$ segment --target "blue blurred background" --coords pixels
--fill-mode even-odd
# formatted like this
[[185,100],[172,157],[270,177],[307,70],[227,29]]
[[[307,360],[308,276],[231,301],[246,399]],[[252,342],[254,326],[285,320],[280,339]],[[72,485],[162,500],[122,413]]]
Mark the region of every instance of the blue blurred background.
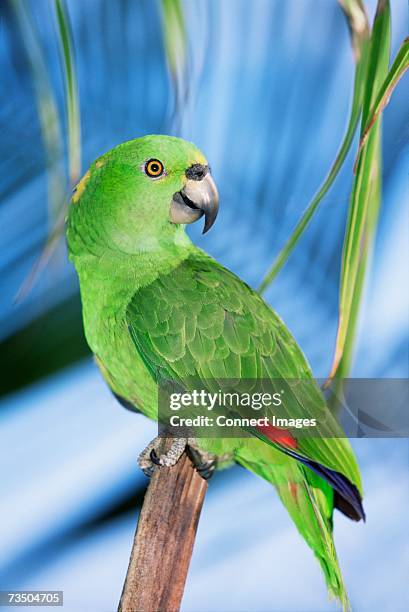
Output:
[[[184,5],[189,37],[189,76],[178,107],[167,69],[158,2],[147,0],[69,0],[67,4],[74,38],[79,83],[84,170],[93,159],[121,141],[150,133],[175,133],[194,141],[207,155],[220,191],[221,211],[215,228],[203,237],[198,226],[188,229],[196,243],[256,287],[325,175],[337,151],[348,118],[354,67],[346,21],[337,3],[331,0],[188,0]],[[0,153],[0,266],[1,270],[0,343],[1,384],[0,431],[2,499],[0,514],[0,588],[5,589],[63,589],[66,610],[98,612],[116,610],[126,570],[136,519],[147,481],[135,465],[138,453],[155,434],[154,424],[121,408],[110,395],[90,357],[83,337],[77,279],[62,247],[27,297],[16,304],[14,297],[35,262],[48,233],[47,176],[32,71],[12,3],[0,3]],[[212,479],[201,519],[182,608],[189,612],[232,611],[313,611],[338,609],[328,599],[318,565],[291,523],[270,486],[237,467]],[[361,319],[354,375],[364,377],[407,377],[409,321],[408,114],[409,79],[404,77],[383,116],[383,201],[378,235]],[[353,440],[363,472],[367,524],[353,524],[339,514],[335,518],[336,543],[354,611],[394,611],[409,609],[405,583],[409,574],[408,529],[409,480],[407,440]],[[266,297],[285,320],[308,357],[318,378],[327,376],[336,333],[340,258],[352,173],[353,153],[313,222]],[[64,118],[63,87],[53,13],[47,0],[26,2],[40,38],[60,114]],[[393,55],[407,32],[407,1],[392,1]]]

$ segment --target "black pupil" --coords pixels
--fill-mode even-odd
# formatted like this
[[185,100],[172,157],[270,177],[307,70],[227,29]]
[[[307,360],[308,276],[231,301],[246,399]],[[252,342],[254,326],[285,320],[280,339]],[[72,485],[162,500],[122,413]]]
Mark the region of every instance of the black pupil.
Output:
[[159,171],[160,169],[160,167],[158,163],[152,163],[151,166],[151,172],[155,173]]

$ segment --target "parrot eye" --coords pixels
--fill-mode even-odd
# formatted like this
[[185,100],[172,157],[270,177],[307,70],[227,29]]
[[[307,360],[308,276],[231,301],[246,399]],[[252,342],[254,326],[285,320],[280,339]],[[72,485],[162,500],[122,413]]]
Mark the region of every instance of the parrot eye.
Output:
[[144,171],[146,175],[152,178],[158,178],[163,175],[165,171],[163,165],[161,161],[157,159],[149,159],[144,165]]

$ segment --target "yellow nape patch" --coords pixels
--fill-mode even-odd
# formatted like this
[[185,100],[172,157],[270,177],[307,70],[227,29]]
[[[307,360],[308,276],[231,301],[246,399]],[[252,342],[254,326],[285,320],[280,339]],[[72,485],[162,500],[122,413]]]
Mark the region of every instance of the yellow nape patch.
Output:
[[89,169],[87,172],[79,182],[74,189],[73,193],[72,200],[73,203],[77,203],[77,202],[83,193],[85,189],[86,185],[89,180],[91,175]]
[[104,164],[105,166],[106,160],[101,158],[102,159],[98,159],[95,163],[95,167],[98,168],[102,167]]
[[197,163],[204,165],[207,165],[208,163],[206,158],[199,152],[197,156],[197,161],[194,162]]

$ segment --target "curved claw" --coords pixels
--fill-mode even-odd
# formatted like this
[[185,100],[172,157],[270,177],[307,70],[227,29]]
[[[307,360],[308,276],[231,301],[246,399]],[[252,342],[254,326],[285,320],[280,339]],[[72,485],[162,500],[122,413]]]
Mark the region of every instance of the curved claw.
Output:
[[158,456],[154,448],[153,448],[150,453],[150,458],[153,463],[158,466],[161,466],[161,464]]
[[151,478],[153,475],[154,471],[153,467],[149,468],[142,468],[143,473],[149,478]]
[[204,479],[207,480],[212,476],[217,464],[217,460],[203,461],[201,453],[195,449],[189,444],[186,449],[187,453],[199,475]]
[[201,464],[204,466],[200,468],[196,467],[197,471],[201,477],[205,480],[209,480],[213,474],[215,470],[215,464],[214,462],[210,462],[207,464]]

